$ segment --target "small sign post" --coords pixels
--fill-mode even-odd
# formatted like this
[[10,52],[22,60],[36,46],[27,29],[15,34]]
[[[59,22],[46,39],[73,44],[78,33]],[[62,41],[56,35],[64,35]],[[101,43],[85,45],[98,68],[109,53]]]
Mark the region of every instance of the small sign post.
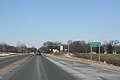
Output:
[[99,47],[99,62],[100,60],[100,52],[101,42],[92,42],[88,45],[91,47],[91,61],[92,59],[92,52],[93,54],[92,48],[95,47]]
[[92,59],[92,52],[93,54],[92,50],[92,46],[90,46],[91,50],[91,56],[90,54],[91,57],[91,61]]

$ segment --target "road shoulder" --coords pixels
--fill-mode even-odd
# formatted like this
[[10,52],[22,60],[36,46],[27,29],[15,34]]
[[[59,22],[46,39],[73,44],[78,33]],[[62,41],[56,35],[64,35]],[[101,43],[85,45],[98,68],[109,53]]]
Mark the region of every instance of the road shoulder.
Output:
[[91,65],[97,67],[108,69],[116,71],[120,71],[120,67],[119,66],[115,66],[110,64],[108,64],[101,62],[93,61],[80,58],[72,57],[61,56],[57,56],[52,54],[44,54],[48,57],[57,58],[63,60],[74,61],[80,63],[90,64]]

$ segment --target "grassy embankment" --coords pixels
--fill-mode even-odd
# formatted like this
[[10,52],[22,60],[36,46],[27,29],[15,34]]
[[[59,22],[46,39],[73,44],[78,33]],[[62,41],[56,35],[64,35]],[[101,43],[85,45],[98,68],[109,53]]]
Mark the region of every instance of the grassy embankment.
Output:
[[[106,62],[108,64],[112,64],[116,66],[120,66],[120,54],[100,54],[101,58],[100,62],[101,61],[102,62]],[[72,55],[72,57],[81,58],[89,60],[92,59],[90,57],[90,53],[74,53],[76,54]],[[93,61],[99,61],[99,54],[93,54],[92,57]],[[60,56],[64,56],[62,55],[67,53],[61,53],[63,54],[59,53],[55,53],[54,55]]]

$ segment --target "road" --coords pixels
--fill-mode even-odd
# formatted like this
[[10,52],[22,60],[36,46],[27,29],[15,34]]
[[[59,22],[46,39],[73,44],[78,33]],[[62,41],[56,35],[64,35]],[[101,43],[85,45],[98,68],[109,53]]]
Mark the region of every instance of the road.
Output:
[[113,68],[116,68],[112,66],[110,66],[109,67],[111,67],[111,69],[107,68],[105,68],[109,66],[108,65],[101,64],[97,64],[96,62],[96,64],[90,63],[79,62],[78,60],[73,60],[75,59],[71,60],[60,58],[56,58],[50,57],[52,58],[48,58],[49,60],[56,64],[63,69],[68,72],[75,76],[80,80],[120,80],[120,71],[120,67],[117,67],[119,70],[114,70]]
[[19,71],[10,78],[7,80],[76,80],[75,78],[65,71],[57,66],[57,65],[54,64],[45,58],[40,56],[34,56],[31,60],[24,65]]
[[28,56],[29,55],[19,55],[15,56],[3,58],[0,58],[0,69],[2,69],[7,66],[8,66],[13,63],[24,58]]
[[18,70],[12,75],[7,79],[5,80],[120,80],[120,72],[118,71],[116,71],[109,69],[102,68],[98,66],[92,65],[89,64],[72,61],[59,59],[55,58],[47,57],[47,56],[45,57],[41,56],[37,55],[39,56],[34,56],[28,61]]

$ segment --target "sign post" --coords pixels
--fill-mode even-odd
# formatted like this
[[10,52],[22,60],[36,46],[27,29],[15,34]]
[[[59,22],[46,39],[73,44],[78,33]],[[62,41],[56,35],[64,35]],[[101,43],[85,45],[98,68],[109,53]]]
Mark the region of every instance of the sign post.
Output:
[[92,53],[92,47],[90,47],[91,49],[91,61],[92,59],[92,55],[93,51]]
[[93,50],[92,52],[92,47],[99,47],[99,62],[100,60],[100,52],[101,42],[92,42],[89,44],[91,48],[91,61],[92,59],[92,54]]
[[100,60],[100,46],[99,48],[99,62]]

